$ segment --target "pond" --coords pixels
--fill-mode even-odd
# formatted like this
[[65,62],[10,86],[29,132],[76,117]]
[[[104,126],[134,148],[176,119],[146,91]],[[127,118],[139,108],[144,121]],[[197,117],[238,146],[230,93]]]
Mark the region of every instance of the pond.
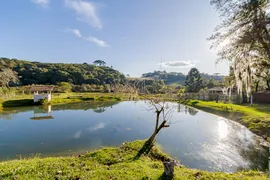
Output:
[[[73,154],[77,154],[107,146],[119,146],[126,141],[133,141],[139,139],[147,139],[152,133],[154,127],[155,115],[153,111],[149,111],[149,104],[144,101],[134,102],[130,101],[124,102],[89,102],[51,106],[47,107],[26,107],[6,109],[0,116],[0,160],[5,160],[17,158],[21,156],[26,157],[33,156],[33,154],[40,154],[40,156],[60,156]],[[241,169],[257,169],[264,170],[268,168],[268,158],[269,154],[268,149],[259,145],[258,137],[243,126],[237,123],[217,116],[180,105],[171,102],[171,105],[176,107],[171,120],[171,124],[169,128],[162,129],[158,136],[157,141],[162,147],[163,151],[169,154],[174,158],[178,159],[187,167],[211,171],[217,171],[232,172]]]

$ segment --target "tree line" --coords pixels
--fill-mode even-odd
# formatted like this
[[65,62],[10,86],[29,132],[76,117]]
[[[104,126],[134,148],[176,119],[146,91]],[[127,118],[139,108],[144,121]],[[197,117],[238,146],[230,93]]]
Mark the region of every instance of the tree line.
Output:
[[103,85],[108,84],[122,84],[126,82],[126,79],[124,75],[111,67],[108,67],[104,61],[98,60],[91,64],[86,63],[80,64],[53,63],[30,62],[28,61],[14,59],[4,58],[0,58],[0,76],[1,78],[0,82],[1,86],[13,84],[20,85],[45,84],[57,84],[61,82],[67,82],[71,84],[77,85],[88,84]]
[[[157,80],[163,80],[166,85],[174,84],[174,83],[182,85],[185,85],[186,77],[186,75],[180,72],[175,72],[157,71],[153,71],[155,72],[150,72],[142,74],[142,78],[149,78]],[[200,73],[201,78],[202,76],[203,81],[208,81],[211,79],[217,81],[221,81],[223,80],[225,76],[219,75],[212,75],[205,73]]]

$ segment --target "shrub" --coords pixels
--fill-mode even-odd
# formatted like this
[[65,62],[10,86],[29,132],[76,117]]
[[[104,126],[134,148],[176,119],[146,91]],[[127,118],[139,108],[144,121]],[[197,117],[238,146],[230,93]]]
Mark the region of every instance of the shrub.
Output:
[[65,93],[73,91],[72,90],[72,85],[70,83],[66,82],[60,82],[57,86],[55,90],[57,92],[65,92]]
[[41,99],[35,104],[40,105],[49,105],[48,99],[47,98],[45,99]]

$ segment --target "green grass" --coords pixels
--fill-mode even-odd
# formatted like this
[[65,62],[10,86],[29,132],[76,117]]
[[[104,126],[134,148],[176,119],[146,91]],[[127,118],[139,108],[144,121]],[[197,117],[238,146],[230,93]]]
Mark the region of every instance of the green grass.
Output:
[[183,102],[185,104],[199,109],[219,115],[223,116],[230,119],[237,121],[249,128],[252,131],[257,134],[265,137],[270,143],[270,105],[268,104],[256,104],[252,106],[248,105],[243,105],[227,104],[220,102],[221,103],[202,101],[195,100],[192,100]]
[[88,101],[120,101],[123,99],[128,99],[128,97],[127,95],[119,94],[94,93],[70,93],[66,94],[61,94],[53,95],[52,99],[50,103],[53,104],[61,104],[77,102]]
[[[130,100],[131,96],[128,94],[120,94],[114,93],[116,94],[106,93],[54,93],[56,94],[52,94],[52,99],[50,103],[51,104],[62,104],[78,102],[89,101],[94,101],[92,100],[99,101],[113,101]],[[3,106],[3,108],[8,107],[14,107],[27,106],[38,105],[33,103],[33,95],[18,95],[18,96],[11,98],[7,98],[0,100],[0,112]]]
[[[171,101],[178,101],[175,99],[173,99],[164,94],[156,94],[152,95],[150,94],[136,97],[132,94],[126,93],[76,93],[70,92],[72,93],[53,93],[52,95],[52,99],[50,103],[51,104],[62,104],[79,102],[96,100],[94,101],[115,101],[130,100],[145,99],[160,98],[164,100]],[[33,95],[18,95],[16,96],[11,98],[7,98],[0,100],[0,112],[1,110],[1,105],[3,108],[8,107],[14,107],[27,106],[38,105],[33,103]]]
[[[24,180],[31,179],[79,179],[100,179],[98,180],[107,179],[132,179],[167,179],[163,173],[163,168],[162,159],[166,159],[170,158],[157,147],[153,147],[149,154],[144,154],[138,158],[137,157],[139,151],[144,145],[145,141],[137,141],[129,143],[124,143],[120,148],[105,148],[79,156],[42,158],[36,157],[28,159],[14,160],[12,161],[0,162],[0,179],[20,179]],[[262,179],[266,180],[270,177],[265,173],[255,171],[243,172],[239,172],[232,174],[217,172],[209,172],[181,167],[175,167],[175,175],[173,179],[189,180],[202,179],[208,180],[209,179],[249,179],[251,180]]]
[[34,105],[33,99],[13,99],[15,100],[10,100],[2,102],[2,106],[5,107],[15,107],[26,106],[30,106]]

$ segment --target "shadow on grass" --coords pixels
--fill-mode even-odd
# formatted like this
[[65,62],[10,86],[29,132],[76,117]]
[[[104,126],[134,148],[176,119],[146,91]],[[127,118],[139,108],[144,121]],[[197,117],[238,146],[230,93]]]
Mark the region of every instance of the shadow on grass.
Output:
[[199,101],[194,101],[190,103],[193,105],[193,106],[199,103]]
[[173,178],[173,176],[169,176],[165,174],[165,172],[157,179],[160,180],[172,180]]
[[265,113],[269,113],[270,111],[270,104],[254,104],[253,106],[247,105],[246,106],[246,107],[250,107],[255,109],[256,111]]
[[153,143],[148,143],[150,142],[146,141],[143,146],[138,152],[136,155],[133,159],[133,160],[137,160],[144,154],[149,154],[149,153],[151,150],[153,146]]
[[13,107],[26,106],[30,106],[35,105],[33,101],[33,99],[23,99],[19,100],[9,100],[2,103],[3,107]]

